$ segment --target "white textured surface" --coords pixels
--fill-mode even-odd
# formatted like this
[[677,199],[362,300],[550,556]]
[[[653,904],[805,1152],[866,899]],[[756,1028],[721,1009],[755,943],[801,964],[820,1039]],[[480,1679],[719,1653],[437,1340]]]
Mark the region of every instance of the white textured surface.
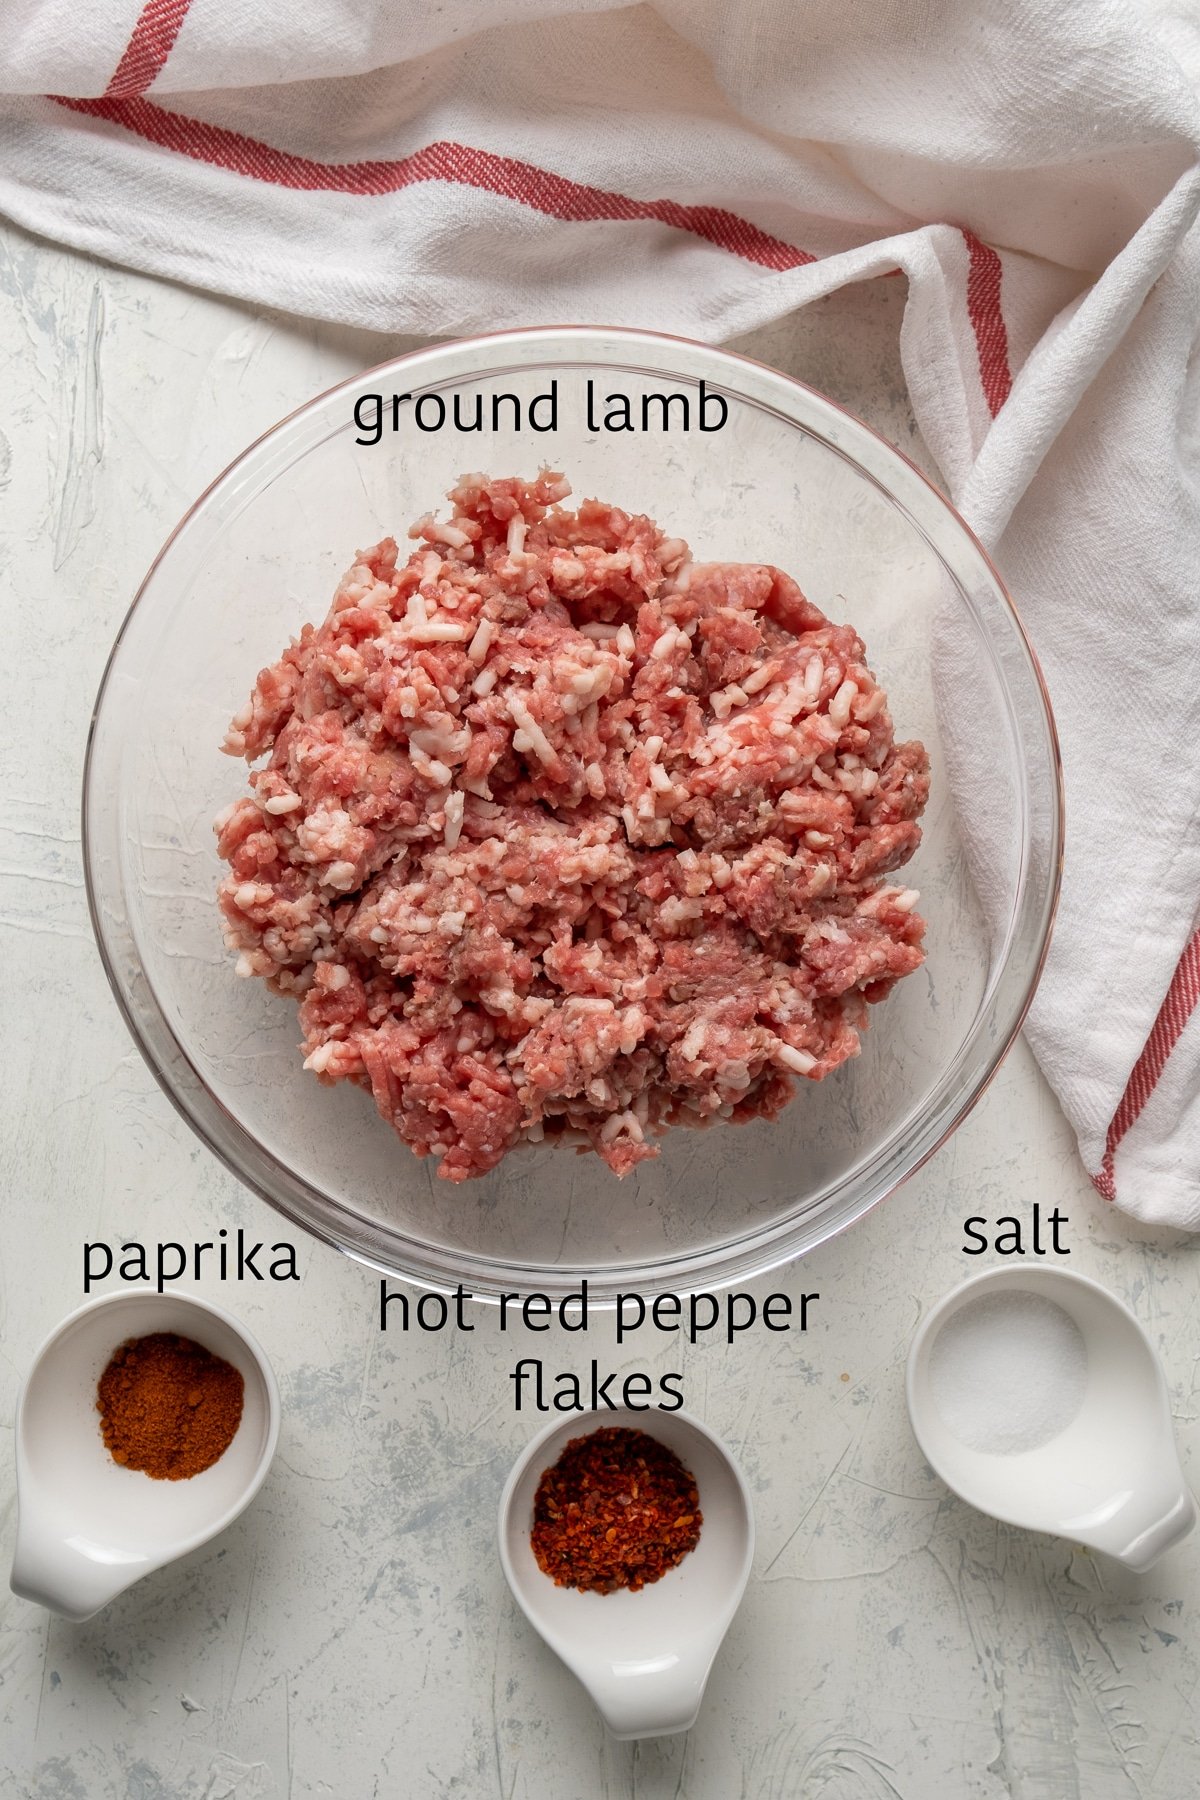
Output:
[[[1100,1203],[1080,1172],[1064,1122],[1022,1045],[952,1143],[900,1193],[842,1239],[756,1290],[821,1291],[808,1336],[760,1336],[679,1354],[654,1333],[617,1352],[604,1322],[583,1338],[500,1336],[495,1312],[478,1309],[473,1336],[379,1337],[374,1278],[316,1245],[300,1244],[300,1285],[203,1287],[243,1315],[275,1361],[287,1406],[279,1458],[258,1503],[224,1537],[73,1628],[5,1595],[0,1602],[0,1794],[36,1800],[235,1800],[435,1796],[537,1800],[1191,1800],[1200,1788],[1200,1537],[1139,1579],[1066,1546],[994,1525],[951,1498],[922,1463],[903,1413],[902,1362],[920,1309],[986,1260],[961,1256],[962,1219],[1056,1203],[1069,1213],[1072,1266],[1112,1284],[1147,1326],[1166,1362],[1186,1465],[1200,1481],[1200,1429],[1195,1402],[1196,1241],[1140,1228]],[[247,441],[312,392],[393,352],[396,341],[255,312],[89,263],[6,230],[0,236],[0,545],[9,662],[2,837],[5,1059],[0,1340],[0,1558],[9,1558],[13,1527],[11,1429],[18,1382],[38,1341],[78,1299],[84,1239],[209,1237],[239,1223],[272,1241],[286,1229],[215,1164],[162,1098],[129,1042],[90,943],[78,848],[78,787],[89,710],[109,644],[145,565],[199,488]],[[512,1459],[540,1420],[513,1416],[507,1372],[527,1352],[559,1367],[682,1369],[688,1405],[734,1444],[755,1494],[759,1555],[745,1602],[719,1658],[699,1726],[684,1740],[610,1744],[575,1682],[531,1633],[505,1589],[493,1545],[495,1504]],[[893,351],[901,284],[882,281],[821,305],[749,346],[843,400],[918,455]],[[847,355],[846,314],[854,313],[859,350]]]

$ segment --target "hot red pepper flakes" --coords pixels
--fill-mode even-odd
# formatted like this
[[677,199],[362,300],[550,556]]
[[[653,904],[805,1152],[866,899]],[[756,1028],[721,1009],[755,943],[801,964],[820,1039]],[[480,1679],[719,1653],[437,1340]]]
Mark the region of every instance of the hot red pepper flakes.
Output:
[[604,1594],[624,1588],[636,1591],[662,1577],[696,1547],[703,1522],[695,1479],[671,1450],[640,1430],[607,1426],[570,1441],[555,1464],[543,1472],[536,1492],[531,1543],[539,1567],[559,1585]]

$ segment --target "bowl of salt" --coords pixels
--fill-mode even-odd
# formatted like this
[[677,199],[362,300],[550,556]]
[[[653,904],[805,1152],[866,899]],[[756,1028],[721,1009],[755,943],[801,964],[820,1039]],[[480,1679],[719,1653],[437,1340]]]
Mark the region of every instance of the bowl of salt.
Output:
[[1099,1283],[1057,1268],[997,1267],[973,1277],[944,1296],[924,1318],[913,1340],[907,1367],[907,1401],[914,1432],[927,1461],[952,1490],[974,1507],[1012,1525],[1062,1536],[1113,1556],[1137,1572],[1146,1569],[1195,1527],[1198,1511],[1180,1465],[1163,1369],[1146,1334],[1130,1310]]

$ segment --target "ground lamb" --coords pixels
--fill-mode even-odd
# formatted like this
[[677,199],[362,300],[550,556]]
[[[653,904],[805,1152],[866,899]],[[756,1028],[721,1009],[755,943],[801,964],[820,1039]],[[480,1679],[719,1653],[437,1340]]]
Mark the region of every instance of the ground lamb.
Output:
[[868,1008],[923,961],[915,892],[889,879],[915,851],[930,775],[921,743],[894,743],[892,720],[854,629],[830,623],[784,572],[765,564],[701,564],[650,519],[592,499],[569,511],[564,477],[546,470],[531,482],[467,474],[451,492],[451,517],[417,521],[407,562],[389,537],[357,557],[321,626],[309,626],[259,678],[224,747],[251,763],[250,790],[218,818],[223,926],[240,972],[298,999],[305,1065],[326,1083],[349,1079],[369,1088],[383,1117],[451,1182],[487,1173],[516,1145],[553,1138],[594,1148],[618,1177],[653,1155],[666,1127],[775,1116],[799,1079],[818,1080],[857,1052]]

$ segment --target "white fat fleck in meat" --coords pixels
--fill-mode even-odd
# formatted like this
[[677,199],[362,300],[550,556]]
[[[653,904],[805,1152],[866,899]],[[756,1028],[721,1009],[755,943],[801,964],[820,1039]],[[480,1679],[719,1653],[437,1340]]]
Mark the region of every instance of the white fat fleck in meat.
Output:
[[266,800],[264,810],[273,816],[282,816],[297,810],[304,804],[301,796],[295,793],[289,792],[279,795],[274,795]]
[[469,628],[466,624],[450,620],[436,619],[423,626],[414,628],[409,634],[416,641],[422,643],[461,642],[467,637]]
[[841,684],[830,702],[828,714],[830,721],[840,729],[848,724],[853,701],[858,691],[856,683],[850,679],[846,679]]
[[447,850],[452,850],[457,846],[461,834],[466,796],[461,792],[454,792],[446,800],[444,811],[445,818],[444,835],[444,843]]
[[409,754],[413,767],[426,781],[438,788],[448,787],[451,779],[451,769],[438,758],[432,757],[410,737],[409,744]]
[[698,899],[670,898],[662,905],[660,916],[663,923],[668,929],[676,929],[688,922],[702,918],[704,910],[702,902]]
[[775,662],[768,660],[742,678],[740,685],[741,689],[746,696],[750,696],[758,692],[776,679],[778,672],[778,666]]
[[410,752],[414,745],[429,759],[439,759],[444,763],[458,761],[465,757],[470,747],[472,735],[469,725],[456,732],[443,722],[435,726],[411,731],[409,735]]
[[510,690],[506,697],[509,714],[518,729],[513,736],[513,747],[522,751],[531,750],[545,765],[557,761],[556,753],[541,727],[534,718],[526,702],[516,690]]
[[485,617],[480,620],[471,639],[467,653],[470,661],[478,666],[484,662],[489,647],[495,634],[495,626],[492,620]]
[[344,859],[331,863],[326,871],[325,880],[328,886],[339,891],[347,891],[355,886],[358,878],[358,872],[355,864]]

